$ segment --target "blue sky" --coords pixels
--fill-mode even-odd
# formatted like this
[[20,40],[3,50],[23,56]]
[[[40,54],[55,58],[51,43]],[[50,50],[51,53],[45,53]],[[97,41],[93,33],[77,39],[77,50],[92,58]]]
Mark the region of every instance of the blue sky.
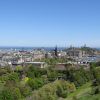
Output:
[[56,46],[54,45],[63,46],[69,46],[71,45],[76,46],[80,46],[86,44],[89,46],[98,47],[100,47],[100,0],[0,0],[0,46]]

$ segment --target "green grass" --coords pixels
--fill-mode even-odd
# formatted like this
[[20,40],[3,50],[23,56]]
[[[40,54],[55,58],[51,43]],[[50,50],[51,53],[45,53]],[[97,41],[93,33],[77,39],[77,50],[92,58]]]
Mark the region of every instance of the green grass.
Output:
[[79,98],[79,100],[100,100],[100,94],[96,94],[98,95],[89,95],[82,97]]
[[[89,82],[85,84],[76,90],[76,92],[69,94],[69,96],[64,100],[73,100],[73,98],[78,98],[88,95],[91,91],[92,87],[91,89],[91,82]],[[87,99],[86,98],[86,100],[87,100]]]

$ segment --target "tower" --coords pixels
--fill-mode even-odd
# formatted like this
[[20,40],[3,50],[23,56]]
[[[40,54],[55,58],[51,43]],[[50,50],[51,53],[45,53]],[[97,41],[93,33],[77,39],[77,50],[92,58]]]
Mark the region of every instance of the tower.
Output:
[[58,58],[58,49],[56,45],[54,52],[56,58],[57,56]]

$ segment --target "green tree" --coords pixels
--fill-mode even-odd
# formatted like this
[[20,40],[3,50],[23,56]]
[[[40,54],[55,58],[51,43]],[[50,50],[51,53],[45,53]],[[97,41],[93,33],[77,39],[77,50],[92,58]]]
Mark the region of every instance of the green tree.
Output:
[[9,89],[4,89],[0,95],[0,100],[14,100],[13,96]]
[[9,74],[9,76],[8,76],[10,81],[18,82],[19,80],[19,74],[14,72],[14,73]]
[[14,88],[16,87],[11,88],[7,88],[7,86],[2,92],[0,95],[0,100],[17,100],[21,99],[21,94],[19,88]]
[[27,72],[27,76],[30,78],[40,77],[41,76],[40,69],[35,67],[36,66],[31,65],[30,66]]
[[57,71],[56,71],[52,69],[48,69],[47,74],[48,80],[51,81],[55,81],[57,79],[58,75]]
[[20,91],[23,97],[26,97],[30,95],[32,91],[30,87],[28,85],[22,86],[23,85],[19,86]]
[[37,89],[43,86],[44,84],[44,80],[42,78],[38,78],[32,79],[31,78],[28,80],[28,84],[32,89],[33,90]]

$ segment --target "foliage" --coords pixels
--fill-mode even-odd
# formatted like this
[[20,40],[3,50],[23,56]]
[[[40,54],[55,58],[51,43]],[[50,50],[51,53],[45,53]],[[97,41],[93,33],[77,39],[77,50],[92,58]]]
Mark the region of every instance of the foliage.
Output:
[[50,83],[44,86],[40,89],[37,91],[33,93],[33,95],[32,99],[35,100],[58,100],[59,96],[60,97],[64,98],[67,97],[67,94],[75,91],[76,90],[75,85],[69,82],[62,80],[58,80],[52,83]]
[[55,81],[57,79],[58,75],[57,71],[50,69],[48,69],[47,74],[48,80],[51,81]]
[[92,86],[93,90],[93,94],[99,94],[100,92],[100,68],[98,67],[99,68],[95,68],[94,71],[94,80]]
[[81,69],[75,70],[76,69],[67,70],[66,73],[66,79],[72,82],[74,82],[77,87],[78,87],[84,84],[92,79],[92,76],[90,71],[87,71],[82,68]]
[[5,69],[0,68],[0,76],[1,76],[7,73],[7,70]]
[[14,70],[18,71],[18,72],[23,70],[23,67],[21,66],[16,66],[16,69]]
[[43,86],[44,84],[44,82],[42,78],[36,78],[34,79],[30,78],[27,83],[28,83],[28,84],[32,89],[33,90],[37,89]]
[[[45,69],[36,68],[36,67],[32,65],[25,67],[19,66],[18,65],[14,71],[9,68],[10,67],[6,68],[0,69],[0,100],[17,100],[27,98],[28,96],[34,100],[58,100],[58,98],[65,98],[69,96],[72,92],[76,91],[76,87],[78,88],[88,82],[94,80],[92,85],[93,95],[96,95],[100,93],[100,67],[97,66],[100,64],[100,63],[91,63],[90,66],[91,66],[90,69],[84,69],[80,67],[79,69],[70,68],[63,71],[59,71],[55,70],[54,69],[56,63],[65,61],[65,59],[55,58],[54,59],[50,58],[52,59],[47,59],[47,62],[52,66],[48,66],[50,67]],[[68,67],[70,66],[69,64]],[[58,77],[60,76],[61,78]],[[28,100],[30,100],[29,98]],[[75,100],[75,97],[74,98]]]
[[43,61],[47,63],[49,65],[54,65],[58,63],[63,63],[67,62],[67,59],[63,58],[48,58],[44,59],[41,59],[41,61]]
[[40,69],[35,67],[35,66],[30,65],[30,66],[26,73],[27,73],[27,77],[31,78],[40,77],[42,76],[40,75],[43,75],[45,71],[44,69],[44,71]]
[[31,95],[32,90],[31,89],[28,85],[22,86],[24,85],[20,85],[19,88],[21,93],[23,97],[27,97],[27,96]]
[[20,81],[19,80],[19,74],[14,72],[14,73],[9,74],[8,78],[10,78],[8,80],[16,82]]
[[13,88],[15,87],[11,88],[5,88],[0,95],[0,100],[17,100],[21,99],[21,94],[19,88]]

